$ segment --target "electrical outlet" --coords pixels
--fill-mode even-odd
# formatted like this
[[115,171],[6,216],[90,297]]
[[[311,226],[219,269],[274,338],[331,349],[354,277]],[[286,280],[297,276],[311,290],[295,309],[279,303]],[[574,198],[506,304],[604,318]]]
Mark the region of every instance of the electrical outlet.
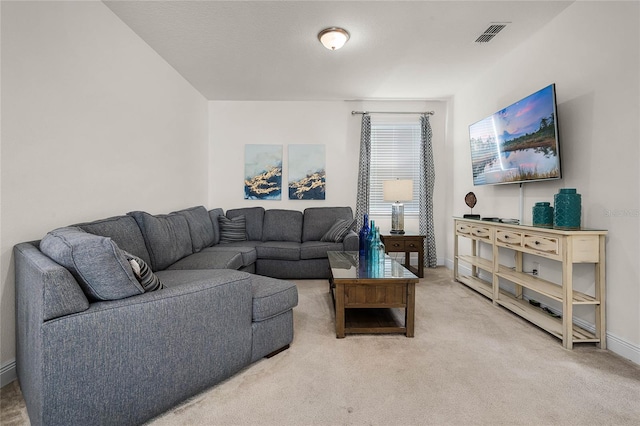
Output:
[[540,272],[540,264],[537,262],[533,262],[532,275],[534,276],[538,276]]

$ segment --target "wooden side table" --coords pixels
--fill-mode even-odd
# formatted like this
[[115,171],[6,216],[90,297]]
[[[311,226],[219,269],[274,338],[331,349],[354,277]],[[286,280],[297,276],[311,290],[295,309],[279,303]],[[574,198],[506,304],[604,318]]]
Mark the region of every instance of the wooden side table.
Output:
[[[385,253],[396,252],[405,252],[405,262],[403,266],[408,269],[420,278],[424,278],[424,243],[425,235],[396,234],[386,234],[380,236],[385,246]],[[410,264],[410,255],[413,251],[418,253],[418,264],[417,268]]]

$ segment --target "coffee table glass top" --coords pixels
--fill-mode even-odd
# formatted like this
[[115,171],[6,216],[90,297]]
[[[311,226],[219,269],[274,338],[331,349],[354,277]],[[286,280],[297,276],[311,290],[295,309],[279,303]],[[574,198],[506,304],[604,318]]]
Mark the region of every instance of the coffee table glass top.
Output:
[[413,279],[418,279],[418,277],[387,255],[384,256],[384,264],[380,265],[376,268],[364,259],[359,256],[359,252],[355,251],[339,252],[341,251],[328,251],[328,258],[332,273],[333,279],[380,279],[391,280],[396,279],[400,280]]

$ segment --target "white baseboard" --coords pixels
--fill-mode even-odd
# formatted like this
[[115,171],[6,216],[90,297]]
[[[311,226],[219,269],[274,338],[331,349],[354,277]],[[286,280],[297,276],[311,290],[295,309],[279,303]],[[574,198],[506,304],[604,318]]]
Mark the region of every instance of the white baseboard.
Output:
[[16,364],[15,360],[13,360],[0,367],[0,387],[4,387],[6,385],[12,382],[17,379],[16,368]]
[[[607,349],[614,353],[635,363],[640,365],[640,346],[629,342],[607,331],[606,334],[607,342]],[[578,318],[574,318],[574,322],[578,325],[591,333],[595,333],[595,325],[587,322]],[[460,264],[460,271],[464,274],[471,274],[471,269]],[[451,259],[447,259],[444,263],[447,268],[453,269],[453,262]],[[549,307],[550,310],[555,313],[560,315],[561,312],[553,308]]]

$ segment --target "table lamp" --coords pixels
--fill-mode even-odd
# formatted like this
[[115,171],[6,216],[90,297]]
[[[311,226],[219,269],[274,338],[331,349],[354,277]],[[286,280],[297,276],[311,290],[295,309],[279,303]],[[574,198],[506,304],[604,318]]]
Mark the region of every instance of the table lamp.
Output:
[[411,201],[413,198],[413,181],[409,179],[396,179],[396,180],[383,181],[383,197],[385,202],[392,202],[392,224],[390,234],[404,234],[404,208],[403,201]]

